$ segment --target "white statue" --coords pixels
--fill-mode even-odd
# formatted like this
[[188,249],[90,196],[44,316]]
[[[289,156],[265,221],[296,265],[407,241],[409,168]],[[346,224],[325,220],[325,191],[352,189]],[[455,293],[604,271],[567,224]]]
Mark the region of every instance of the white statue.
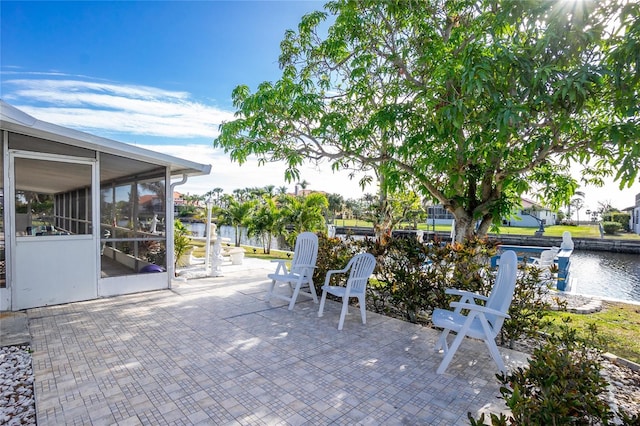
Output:
[[212,253],[210,254],[211,258],[210,263],[211,269],[208,275],[214,277],[219,277],[223,276],[223,274],[221,266],[224,260],[222,253],[222,248],[221,244],[222,238],[216,238],[213,247]]
[[150,233],[156,233],[156,229],[158,221],[158,217],[155,213],[151,221],[150,229]]
[[564,250],[573,250],[574,248],[574,243],[572,239],[571,234],[569,231],[564,231],[562,235],[562,242],[560,248]]

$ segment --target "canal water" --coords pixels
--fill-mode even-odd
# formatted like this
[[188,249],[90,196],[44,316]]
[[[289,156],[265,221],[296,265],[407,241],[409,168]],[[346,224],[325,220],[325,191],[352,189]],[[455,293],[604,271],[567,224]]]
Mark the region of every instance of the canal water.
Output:
[[[235,227],[224,225],[217,227],[217,234],[223,238],[230,238],[231,243],[235,244]],[[199,237],[203,237],[206,226],[204,223],[195,222],[193,223],[184,223],[185,227],[191,232],[193,236]],[[261,239],[254,237],[247,237],[245,228],[241,228],[241,244],[256,247],[262,247],[262,243]],[[277,250],[282,248],[279,246],[284,244],[279,242],[277,238],[273,238],[271,248]]]
[[582,251],[575,250],[572,255],[570,261],[570,278],[575,279],[576,288],[571,290],[576,293],[619,300],[640,302],[640,255],[619,253]]
[[[575,288],[571,290],[580,294],[626,301],[640,302],[640,255],[604,252],[579,251],[575,250],[571,257],[570,270],[570,278],[575,279]],[[221,236],[229,238],[235,242],[235,228],[228,226],[220,226],[217,233]],[[197,236],[203,236],[205,227],[204,223],[195,223],[191,224],[184,224]],[[242,245],[261,247],[263,243],[255,238],[248,238],[243,234],[241,240]],[[272,249],[278,249],[278,241],[274,239]]]

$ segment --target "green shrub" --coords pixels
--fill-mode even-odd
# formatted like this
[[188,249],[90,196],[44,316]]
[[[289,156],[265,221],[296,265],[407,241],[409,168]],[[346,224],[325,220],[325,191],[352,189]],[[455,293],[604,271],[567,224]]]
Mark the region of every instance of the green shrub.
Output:
[[[385,245],[370,239],[361,240],[329,238],[320,233],[317,267],[314,273],[314,281],[320,288],[329,269],[342,269],[352,256],[361,252],[373,253],[377,260],[376,270],[367,291],[369,307],[378,313],[401,318],[414,323],[420,322],[428,323],[428,315],[436,308],[448,309],[451,302],[457,299],[444,293],[447,288],[456,288],[488,295],[495,283],[495,271],[491,270],[490,260],[497,252],[495,242],[481,239],[470,241],[464,244],[442,245],[438,244],[426,245],[418,242],[416,238],[398,237],[390,238]],[[512,303],[509,310],[510,318],[505,321],[500,334],[501,344],[508,343],[510,347],[519,337],[536,335],[542,326],[548,305],[541,296],[546,290],[540,269],[527,267],[519,273]]]
[[623,212],[609,212],[604,214],[603,214],[602,218],[603,222],[616,222],[620,224],[622,229],[626,231],[630,231],[629,224],[631,216],[629,213]]
[[313,279],[317,292],[321,293],[320,288],[323,284],[328,270],[343,269],[352,257],[356,254],[362,251],[362,245],[350,238],[343,240],[337,237],[329,238],[325,233],[318,233],[318,255],[316,265],[314,272]]
[[621,230],[622,226],[620,223],[616,222],[603,222],[602,224],[605,234],[612,235],[616,234],[617,232]]
[[427,314],[437,307],[448,306],[449,300],[444,291],[454,282],[459,281],[458,287],[475,291],[484,286],[481,268],[487,268],[486,256],[482,255],[486,262],[479,264],[471,260],[477,257],[468,246],[458,245],[442,246],[438,244],[431,246],[420,243],[412,236],[390,237],[384,245],[370,240],[368,251],[377,256],[376,282],[368,288],[368,297],[371,305],[376,312],[402,318],[411,322],[428,322]]
[[508,311],[510,318],[506,319],[500,332],[499,336],[501,345],[507,345],[512,349],[516,340],[524,336],[536,337],[546,321],[545,317],[550,305],[543,296],[548,290],[547,286],[550,282],[543,276],[541,268],[527,266],[523,263],[521,266],[522,272],[518,274],[513,299]]
[[370,296],[377,312],[391,313],[395,312],[397,316],[401,316],[406,320],[414,323],[418,321],[418,315],[421,309],[430,304],[429,299],[432,294],[433,287],[425,273],[424,267],[426,258],[425,246],[413,238],[396,238],[388,239],[387,244],[383,246],[374,243],[373,252],[377,254],[378,273],[376,274],[377,282],[375,286],[371,286]]
[[[607,389],[608,384],[601,374],[600,353],[593,348],[591,341],[578,338],[576,330],[563,325],[560,335],[551,335],[534,351],[528,362],[528,368],[519,368],[508,374],[501,373],[496,375],[501,384],[500,392],[511,412],[511,417],[491,415],[492,425],[559,425],[570,424],[581,425],[610,424],[615,416],[603,396]],[[484,415],[477,422],[468,414],[472,424],[484,424]],[[592,329],[591,338],[598,339],[594,329]]]
[[[451,302],[457,299],[444,293],[447,288],[456,288],[487,295],[491,290],[495,282],[495,273],[491,270],[490,259],[496,255],[496,242],[479,239],[462,244],[444,245],[423,245],[414,238],[394,238],[388,239],[386,246],[369,241],[369,247],[365,250],[376,255],[377,259],[376,280],[368,288],[368,298],[370,306],[378,313],[399,317],[411,322],[428,322],[428,315],[436,308],[448,309]],[[541,296],[545,291],[539,268],[527,268],[519,275],[513,301],[509,311],[511,318],[505,321],[501,333],[502,345],[507,341],[510,345],[523,335],[534,335],[540,329],[544,319],[546,305]]]
[[174,222],[174,269],[177,265],[177,262],[183,254],[185,254],[191,245],[191,241],[189,237],[189,232],[182,222],[177,219]]

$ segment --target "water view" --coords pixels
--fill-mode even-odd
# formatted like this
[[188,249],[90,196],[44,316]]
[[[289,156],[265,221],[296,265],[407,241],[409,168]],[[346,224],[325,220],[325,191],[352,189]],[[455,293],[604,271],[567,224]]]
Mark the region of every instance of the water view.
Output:
[[[640,302],[640,255],[632,254],[601,252],[575,251],[571,256],[570,277],[576,280],[576,288],[571,290],[581,294],[626,301]],[[234,242],[235,228],[228,226],[220,226],[218,233],[223,237],[229,238]],[[196,236],[203,236],[205,225],[201,223],[186,224]],[[240,243],[247,245],[261,247],[261,242],[254,238],[247,238],[243,235]],[[278,243],[275,239],[271,248],[278,249]]]
[[576,251],[571,255],[570,277],[577,280],[576,292],[582,294],[622,300],[640,302],[640,255],[632,254],[601,252]]

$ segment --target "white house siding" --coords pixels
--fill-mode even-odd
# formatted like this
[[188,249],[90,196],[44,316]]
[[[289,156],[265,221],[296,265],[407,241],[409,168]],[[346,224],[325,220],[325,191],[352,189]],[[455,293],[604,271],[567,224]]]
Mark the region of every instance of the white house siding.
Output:
[[640,193],[637,193],[635,199],[635,208],[631,211],[630,226],[631,231],[637,234],[640,234]]

